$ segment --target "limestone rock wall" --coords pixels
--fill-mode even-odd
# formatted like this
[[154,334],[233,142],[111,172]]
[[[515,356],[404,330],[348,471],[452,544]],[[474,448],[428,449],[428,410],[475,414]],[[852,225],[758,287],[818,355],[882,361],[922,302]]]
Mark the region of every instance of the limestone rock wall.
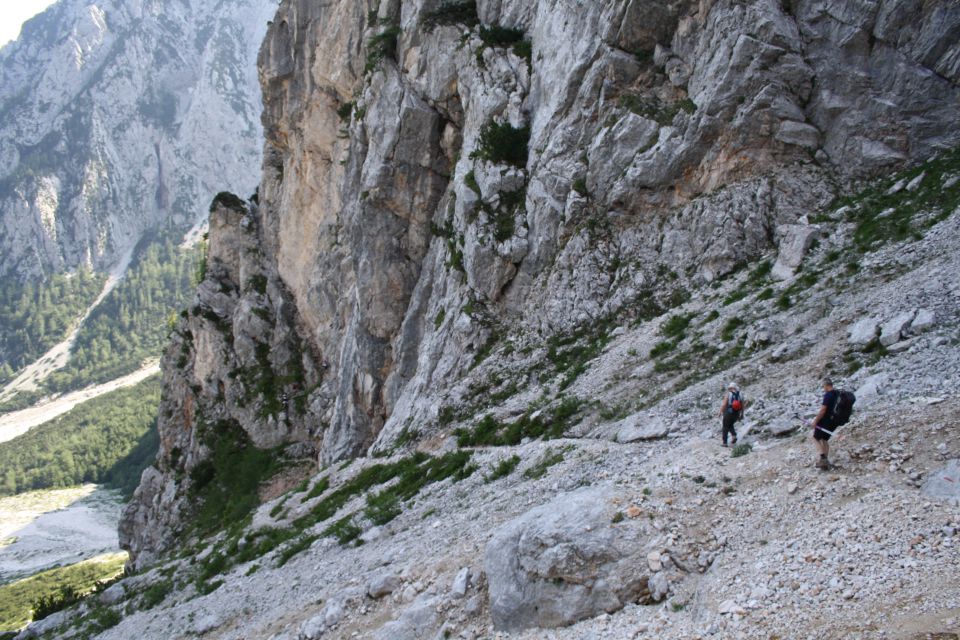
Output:
[[[471,3],[406,0],[282,1],[260,53],[266,140],[260,207],[245,218],[255,229],[259,265],[279,293],[270,299],[290,312],[271,328],[250,328],[250,335],[300,336],[305,370],[318,372],[303,423],[258,422],[235,416],[262,443],[314,436],[322,463],[389,448],[402,432],[437,430],[439,406],[461,403],[468,380],[492,375],[483,357],[501,346],[498,363],[509,370],[511,352],[540,348],[545,339],[608,321],[642,318],[649,308],[668,309],[693,285],[716,280],[796,237],[815,212],[864,177],[888,172],[957,145],[960,10],[951,2],[833,1],[574,2],[566,0],[477,0],[477,24],[441,20],[446,9]],[[216,315],[234,326],[235,348],[226,350],[207,329],[194,338],[185,369],[225,384],[223,412],[234,412],[225,374],[243,354],[242,328],[257,324],[249,304],[216,290],[209,277],[199,292]],[[168,353],[166,406],[177,416],[197,394],[170,367],[177,344]],[[153,495],[182,494],[162,461],[157,475],[146,475],[139,502]],[[489,124],[509,124],[514,142],[494,141]],[[211,234],[211,256],[222,255],[224,238]],[[163,457],[175,444],[164,435]]]

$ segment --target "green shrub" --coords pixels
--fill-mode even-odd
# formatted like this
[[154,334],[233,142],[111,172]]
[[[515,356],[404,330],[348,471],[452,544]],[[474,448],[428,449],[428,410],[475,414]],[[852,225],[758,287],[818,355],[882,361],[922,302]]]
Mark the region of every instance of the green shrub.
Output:
[[339,118],[343,121],[349,123],[351,117],[354,110],[355,104],[354,102],[346,102],[339,107],[336,111]]
[[518,455],[514,455],[509,458],[502,459],[491,471],[487,477],[485,478],[486,482],[492,482],[503,477],[510,475],[520,462],[521,460]]
[[241,198],[234,194],[229,192],[224,191],[218,193],[213,199],[209,208],[209,212],[212,213],[219,206],[241,213],[247,213],[247,208],[245,203]]
[[681,111],[692,113],[696,110],[696,106],[690,99],[686,99],[671,103],[665,103],[655,96],[641,96],[636,94],[628,93],[620,96],[619,102],[621,106],[642,117],[656,122],[662,126],[670,125],[677,114]]
[[464,177],[464,181],[465,185],[477,194],[477,196],[482,196],[480,188],[478,184],[474,170],[470,170]]
[[70,585],[62,585],[56,592],[40,596],[34,603],[32,608],[33,614],[32,616],[33,620],[40,620],[52,614],[71,606],[80,600],[82,595],[76,588]]
[[731,451],[731,457],[740,457],[746,455],[752,451],[752,445],[749,443],[741,443],[733,447]]
[[323,535],[335,537],[341,545],[345,546],[349,544],[353,544],[353,546],[359,546],[364,543],[359,537],[362,533],[362,529],[354,522],[352,516],[347,516],[335,522],[323,530]]
[[254,291],[262,295],[266,294],[268,279],[263,275],[257,274],[250,277],[247,282],[249,288]]
[[586,182],[585,178],[582,177],[575,180],[572,185],[572,189],[580,195],[584,197],[588,197],[589,193]]
[[380,62],[386,58],[395,60],[399,36],[401,32],[399,26],[394,25],[388,27],[370,39],[367,48],[367,58],[364,72],[368,73],[374,70]]
[[768,300],[773,298],[775,294],[772,288],[768,287],[761,291],[757,296],[757,300],[761,301]]
[[481,128],[477,149],[471,154],[471,158],[476,158],[495,163],[510,164],[520,167],[525,167],[528,157],[528,147],[530,136],[530,127],[514,128],[509,122],[499,123],[492,120]]
[[223,420],[201,430],[199,425],[200,436],[211,451],[210,457],[191,471],[191,492],[198,504],[193,522],[198,531],[205,534],[225,529],[240,522],[259,504],[258,490],[261,483],[271,477],[285,465],[280,448],[268,450],[260,449],[253,444],[241,426],[233,420]]
[[528,411],[513,422],[501,423],[489,414],[485,416],[471,428],[458,428],[454,432],[460,447],[481,446],[512,446],[518,444],[525,438],[535,439],[539,438],[548,439],[562,437],[580,410],[580,399],[568,396],[552,409],[543,411],[537,417],[532,417],[532,411]]
[[776,307],[780,310],[786,310],[792,307],[792,301],[789,293],[785,291],[778,297],[776,303]]
[[173,589],[173,583],[168,579],[152,584],[144,590],[140,600],[140,606],[141,610],[147,610],[151,609],[162,602]]
[[545,475],[550,467],[556,465],[564,460],[564,453],[561,451],[556,451],[548,450],[543,454],[538,462],[524,471],[523,476],[529,479],[540,479]]
[[736,331],[745,323],[740,317],[732,317],[725,323],[721,331],[721,336],[724,341],[728,341],[732,340]]
[[[494,25],[489,27],[481,26],[479,36],[484,46],[504,48],[510,47],[515,55],[527,61],[528,65],[532,63],[532,43],[525,39],[525,33],[521,30]],[[477,53],[478,60],[482,61],[483,46]]]
[[750,292],[745,286],[740,288],[736,289],[723,299],[723,305],[726,306],[741,300],[748,296]]
[[660,334],[669,338],[677,338],[683,336],[690,323],[694,317],[694,314],[681,314],[672,316],[660,327]]
[[769,275],[772,269],[772,263],[768,260],[764,260],[757,265],[749,274],[749,281],[755,283],[761,281]]
[[453,0],[441,4],[434,10],[426,14],[423,19],[423,24],[430,30],[439,26],[459,24],[471,27],[479,23],[476,5],[476,0]]
[[663,355],[672,351],[676,348],[678,342],[667,340],[658,343],[650,350],[650,358],[658,358]]
[[383,525],[389,522],[402,513],[399,496],[393,491],[388,489],[375,494],[368,495],[367,500],[367,506],[364,513],[375,525]]

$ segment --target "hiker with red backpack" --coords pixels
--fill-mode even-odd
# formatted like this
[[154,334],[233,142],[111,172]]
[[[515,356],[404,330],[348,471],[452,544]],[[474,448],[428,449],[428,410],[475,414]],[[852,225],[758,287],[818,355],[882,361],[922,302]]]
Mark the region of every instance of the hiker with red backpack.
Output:
[[824,393],[819,411],[811,424],[813,431],[812,435],[819,457],[815,466],[820,469],[830,469],[830,464],[828,459],[829,449],[829,440],[834,434],[837,428],[848,422],[856,399],[852,392],[844,390],[835,390],[831,378],[824,378],[822,384]]
[[731,444],[737,444],[737,434],[734,426],[737,421],[741,420],[743,416],[744,402],[740,391],[736,383],[731,381],[728,385],[728,390],[724,395],[720,411],[720,415],[722,418],[722,446],[727,448],[728,434],[732,437]]

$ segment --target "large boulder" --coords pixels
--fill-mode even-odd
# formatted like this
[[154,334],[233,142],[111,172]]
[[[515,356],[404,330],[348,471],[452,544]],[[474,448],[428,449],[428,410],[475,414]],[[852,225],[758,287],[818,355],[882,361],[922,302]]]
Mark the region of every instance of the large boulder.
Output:
[[617,523],[612,522],[617,511],[618,492],[611,486],[586,488],[561,496],[520,516],[497,529],[486,548],[484,560],[488,583],[491,615],[496,629],[511,631],[537,627],[543,628],[560,627],[607,612],[619,610],[628,603],[651,600],[647,560],[648,525],[638,519],[625,519]]
[[886,347],[898,342],[904,337],[904,333],[908,330],[914,318],[915,312],[911,311],[901,313],[888,320],[882,325],[879,339],[881,344]]
[[614,440],[619,443],[628,443],[646,440],[653,440],[666,437],[670,431],[670,424],[661,417],[652,416],[644,411],[630,416],[617,423]]

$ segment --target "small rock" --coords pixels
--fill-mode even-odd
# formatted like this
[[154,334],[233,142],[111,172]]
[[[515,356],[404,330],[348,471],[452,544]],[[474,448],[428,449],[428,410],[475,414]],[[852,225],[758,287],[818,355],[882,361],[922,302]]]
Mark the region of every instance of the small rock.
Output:
[[649,567],[651,571],[661,571],[663,567],[660,551],[651,551],[647,556],[647,562]]
[[451,593],[456,597],[461,598],[465,596],[468,590],[471,576],[469,567],[463,567],[456,575],[451,587]]
[[848,341],[851,345],[860,346],[864,346],[870,343],[877,336],[879,321],[875,318],[868,317],[860,320],[851,326],[848,331]]
[[627,508],[625,512],[626,516],[632,519],[638,518],[642,514],[642,510],[636,505],[632,505]]
[[99,602],[104,605],[112,605],[124,599],[126,592],[125,586],[121,583],[117,583],[104,590],[98,597]]
[[915,315],[910,325],[910,332],[915,334],[924,332],[934,327],[936,323],[936,318],[935,313],[927,309],[922,308],[917,310]]
[[670,586],[669,581],[665,573],[659,572],[651,576],[648,581],[648,587],[651,599],[655,602],[660,602],[668,595]]
[[745,609],[736,604],[735,600],[729,599],[720,603],[718,607],[718,612],[723,615],[744,615],[747,611]]
[[920,186],[922,182],[926,175],[925,171],[921,173],[909,182],[906,186],[906,191],[912,192],[916,191]]
[[787,492],[791,495],[795,494],[798,489],[798,487],[797,483],[790,483],[787,488]]
[[367,593],[371,598],[378,599],[390,594],[397,590],[402,582],[400,576],[392,572],[386,572],[373,577],[368,583],[367,588]]

